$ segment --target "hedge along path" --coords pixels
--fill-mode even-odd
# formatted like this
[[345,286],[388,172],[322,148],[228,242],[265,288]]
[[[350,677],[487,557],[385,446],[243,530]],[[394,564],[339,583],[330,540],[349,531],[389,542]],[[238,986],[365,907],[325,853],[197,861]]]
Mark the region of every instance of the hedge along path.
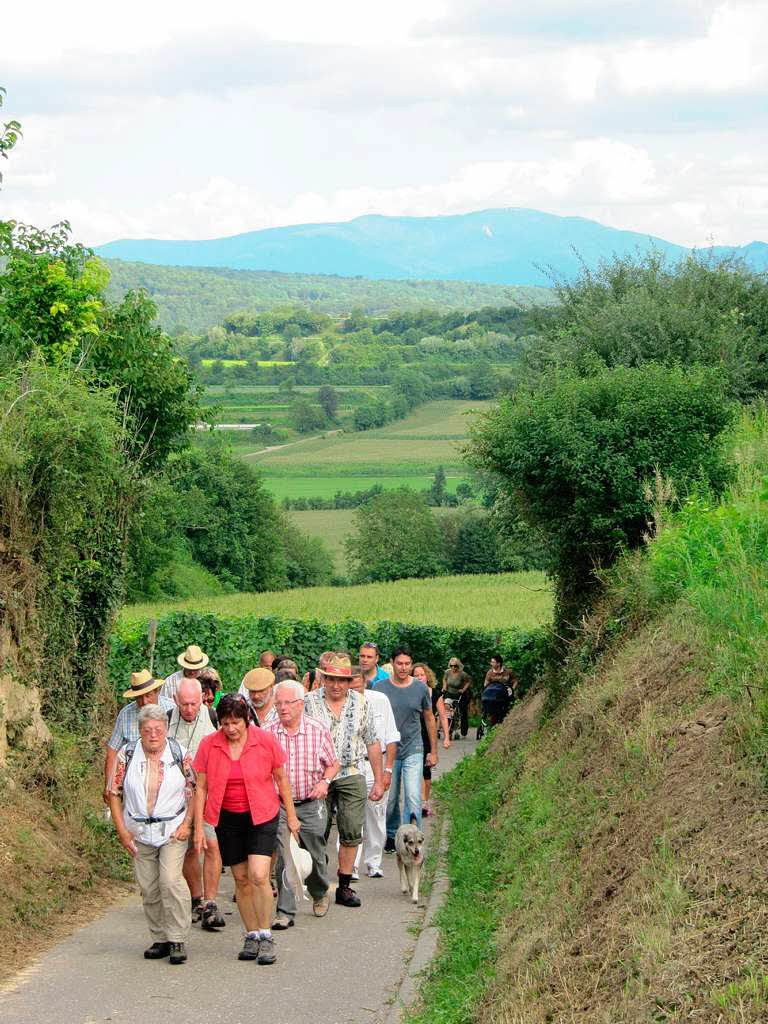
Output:
[[[154,673],[160,677],[177,669],[176,657],[190,642],[200,645],[220,674],[225,692],[236,689],[245,673],[257,664],[261,652],[267,650],[294,655],[302,669],[314,667],[323,651],[330,649],[357,651],[364,641],[374,640],[385,657],[397,646],[404,645],[412,651],[415,659],[429,663],[440,678],[451,656],[460,656],[479,691],[492,654],[499,650],[519,678],[523,692],[530,687],[541,669],[549,645],[549,632],[545,629],[495,631],[475,629],[438,627],[383,621],[373,626],[349,619],[335,623],[309,619],[291,619],[274,616],[260,617],[255,615],[229,616],[187,611],[177,611],[158,617],[154,656]],[[108,666],[109,679],[116,692],[123,690],[129,673],[148,664],[148,619],[118,622],[111,639]]]

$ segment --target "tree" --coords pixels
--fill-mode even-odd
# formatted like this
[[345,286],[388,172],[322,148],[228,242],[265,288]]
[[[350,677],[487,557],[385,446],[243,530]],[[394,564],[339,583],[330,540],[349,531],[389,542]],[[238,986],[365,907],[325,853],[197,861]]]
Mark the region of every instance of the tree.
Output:
[[355,580],[359,582],[382,581],[413,577],[426,577],[444,574],[448,568],[442,535],[436,520],[421,496],[405,487],[379,495],[357,508],[355,515],[355,531],[347,540],[346,549]]
[[328,420],[332,422],[336,421],[338,410],[338,395],[335,389],[329,385],[325,385],[318,390],[317,397],[318,404],[321,406]]
[[326,425],[323,413],[318,407],[314,406],[304,399],[299,399],[294,402],[291,414],[292,421],[295,428],[300,434],[308,434],[314,431],[323,429]]
[[107,308],[101,319],[101,327],[88,350],[85,365],[94,378],[106,386],[117,387],[121,400],[125,403],[130,431],[130,450],[135,457],[141,457],[146,468],[157,468],[171,453],[187,446],[190,427],[204,415],[199,400],[200,392],[184,362],[176,357],[171,340],[155,322],[156,308],[143,292],[128,293],[118,306]]
[[319,537],[312,537],[300,531],[286,516],[283,523],[283,541],[285,549],[287,583],[289,587],[307,587],[329,585],[334,575],[334,567],[332,558],[326,546]]
[[559,303],[538,314],[541,339],[531,359],[566,362],[589,369],[596,359],[608,366],[638,366],[650,361],[671,365],[703,364],[720,368],[732,396],[747,400],[768,389],[768,280],[734,260],[719,260],[695,254],[671,266],[660,253],[653,252],[640,256],[617,257],[594,272],[585,269],[577,282],[555,284]]
[[247,464],[234,457],[223,443],[214,438],[206,447],[188,449],[170,458],[167,471],[169,479],[179,494],[184,496],[182,529],[188,541],[193,558],[225,583],[245,592],[279,588],[285,582],[285,557],[282,539],[282,521],[273,499],[263,486],[260,474]]
[[[14,148],[22,134],[20,123],[15,120],[11,120],[0,125],[0,156],[4,159],[8,159],[8,153]],[[6,94],[6,89],[0,86],[0,108],[3,105]],[[0,171],[0,185],[2,182],[2,174]]]
[[656,470],[673,479],[679,495],[694,481],[702,481],[718,493],[728,479],[721,434],[732,419],[732,407],[725,397],[722,377],[715,371],[697,367],[682,369],[648,364],[635,368],[603,369],[593,377],[581,378],[568,371],[548,374],[536,389],[505,399],[474,428],[470,452],[474,465],[497,475],[512,512],[540,531],[547,546],[548,567],[556,583],[556,624],[561,636],[575,627],[597,592],[599,569],[611,564],[623,549],[642,545],[648,526],[649,510],[643,492],[644,482],[652,478]]
[[447,493],[446,488],[446,477],[444,469],[441,464],[437,469],[431,485],[427,493],[427,504],[439,507],[445,504],[446,497]]

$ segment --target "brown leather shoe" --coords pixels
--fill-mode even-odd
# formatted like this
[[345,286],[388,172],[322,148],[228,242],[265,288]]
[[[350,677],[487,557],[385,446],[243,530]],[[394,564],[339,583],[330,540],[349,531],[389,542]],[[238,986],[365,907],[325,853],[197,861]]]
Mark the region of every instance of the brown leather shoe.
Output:
[[324,917],[328,912],[330,904],[330,894],[328,890],[322,897],[321,897],[313,902],[313,912],[316,917]]

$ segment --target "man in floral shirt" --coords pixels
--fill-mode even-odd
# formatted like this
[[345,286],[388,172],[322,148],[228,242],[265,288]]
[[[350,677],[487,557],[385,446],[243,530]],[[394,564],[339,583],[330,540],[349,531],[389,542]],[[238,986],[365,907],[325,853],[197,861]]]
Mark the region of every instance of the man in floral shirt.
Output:
[[348,688],[354,672],[349,657],[341,654],[333,654],[324,661],[322,668],[324,686],[305,695],[305,713],[321,721],[330,731],[340,767],[338,774],[327,786],[328,831],[335,810],[340,844],[338,874],[339,883],[335,895],[336,903],[349,907],[361,907],[361,900],[350,884],[357,848],[361,845],[366,803],[366,783],[363,765],[367,755],[374,777],[374,784],[367,799],[379,801],[384,793],[381,750],[370,708],[362,696]]

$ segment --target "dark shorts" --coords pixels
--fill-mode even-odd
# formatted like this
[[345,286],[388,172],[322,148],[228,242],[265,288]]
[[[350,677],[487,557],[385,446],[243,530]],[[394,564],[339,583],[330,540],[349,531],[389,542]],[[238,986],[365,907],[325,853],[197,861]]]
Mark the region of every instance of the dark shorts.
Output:
[[271,856],[277,845],[279,813],[270,820],[254,826],[249,811],[239,813],[222,810],[216,832],[223,865],[230,866],[245,862],[250,855]]

